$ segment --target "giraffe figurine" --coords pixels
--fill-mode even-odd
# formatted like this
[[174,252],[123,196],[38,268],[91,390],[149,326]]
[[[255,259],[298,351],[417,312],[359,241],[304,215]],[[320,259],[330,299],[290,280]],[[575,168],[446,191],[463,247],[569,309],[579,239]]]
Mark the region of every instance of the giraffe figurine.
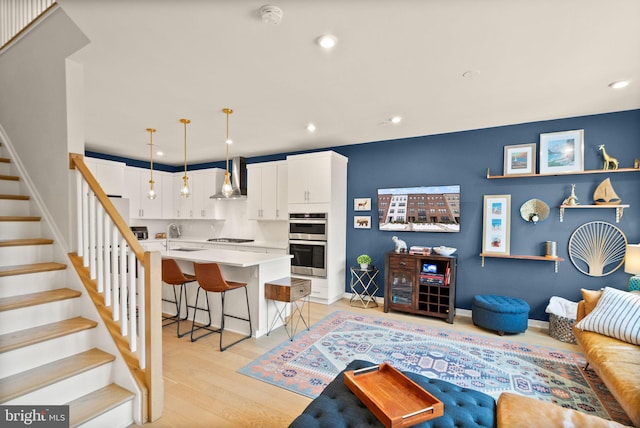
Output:
[[604,170],[608,170],[609,169],[609,165],[613,165],[612,166],[613,171],[618,169],[618,161],[615,157],[610,156],[606,153],[605,146],[604,144],[601,144],[598,149],[601,151],[604,159],[604,164],[603,168]]

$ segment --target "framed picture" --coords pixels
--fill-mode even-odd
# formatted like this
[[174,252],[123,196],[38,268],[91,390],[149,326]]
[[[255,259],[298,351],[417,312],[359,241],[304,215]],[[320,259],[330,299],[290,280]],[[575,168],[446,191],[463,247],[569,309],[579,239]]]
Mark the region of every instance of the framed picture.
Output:
[[535,142],[530,144],[504,146],[504,164],[503,175],[507,176],[511,175],[530,174],[535,174],[536,170],[536,146]]
[[488,253],[510,255],[510,209],[511,195],[484,195],[484,202],[483,229],[483,244],[482,253]]
[[371,216],[354,216],[354,228],[357,229],[370,229],[371,227]]
[[579,172],[584,170],[583,141],[584,130],[573,130],[569,131],[543,134],[540,134],[540,174],[549,174]]
[[371,198],[354,198],[354,211],[370,211],[371,209]]

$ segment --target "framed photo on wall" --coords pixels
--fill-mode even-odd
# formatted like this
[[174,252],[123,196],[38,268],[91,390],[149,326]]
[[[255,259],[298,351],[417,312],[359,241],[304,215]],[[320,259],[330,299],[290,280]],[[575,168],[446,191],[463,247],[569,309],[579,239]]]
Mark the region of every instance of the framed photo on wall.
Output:
[[370,229],[371,227],[371,216],[354,216],[354,228],[357,229]]
[[579,172],[584,170],[583,142],[584,130],[574,130],[570,131],[542,134],[540,134],[540,174],[568,173],[575,172]]
[[354,211],[370,211],[371,209],[371,198],[354,198]]
[[504,147],[504,162],[503,175],[507,176],[511,175],[530,174],[535,174],[536,170],[536,143],[532,143],[530,144],[512,145]]
[[483,234],[483,242],[482,253],[488,253],[510,255],[510,209],[511,195],[484,195]]

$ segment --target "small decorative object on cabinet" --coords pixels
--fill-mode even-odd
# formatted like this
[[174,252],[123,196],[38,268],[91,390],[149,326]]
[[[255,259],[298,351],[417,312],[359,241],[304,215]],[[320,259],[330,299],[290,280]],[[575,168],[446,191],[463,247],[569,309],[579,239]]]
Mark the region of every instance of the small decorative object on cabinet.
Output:
[[398,253],[406,253],[407,251],[407,246],[405,241],[400,239],[396,236],[393,236],[392,239],[395,245],[395,252]]
[[453,323],[455,312],[456,258],[451,257],[432,255],[428,256],[391,252],[387,252],[385,260],[385,270],[384,311],[394,310],[446,319],[447,323]]

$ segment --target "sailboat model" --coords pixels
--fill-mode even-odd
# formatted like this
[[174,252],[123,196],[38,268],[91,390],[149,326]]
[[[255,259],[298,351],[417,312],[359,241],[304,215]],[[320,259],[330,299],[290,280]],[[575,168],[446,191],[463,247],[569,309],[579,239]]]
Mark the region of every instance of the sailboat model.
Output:
[[594,204],[599,205],[617,205],[621,203],[621,199],[619,197],[615,192],[613,188],[609,178],[607,178],[600,183],[597,187],[595,191],[593,196]]

